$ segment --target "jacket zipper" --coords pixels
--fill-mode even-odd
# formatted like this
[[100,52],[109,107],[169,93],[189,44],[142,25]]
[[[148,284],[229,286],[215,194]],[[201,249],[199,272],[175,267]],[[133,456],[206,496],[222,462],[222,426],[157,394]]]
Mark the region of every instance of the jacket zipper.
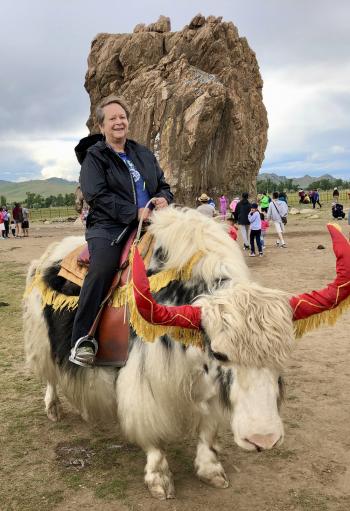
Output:
[[134,204],[137,205],[137,201],[135,189],[134,182],[129,169],[127,165],[123,160],[122,158],[121,158],[110,149],[109,149],[112,154],[114,158],[116,158],[118,162],[122,162],[127,171],[131,182],[132,190],[133,194]]

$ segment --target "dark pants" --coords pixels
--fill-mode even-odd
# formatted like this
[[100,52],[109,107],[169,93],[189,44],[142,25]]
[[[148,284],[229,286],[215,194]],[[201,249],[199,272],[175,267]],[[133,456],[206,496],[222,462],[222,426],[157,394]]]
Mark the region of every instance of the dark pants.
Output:
[[5,231],[3,232],[5,232],[5,236],[8,237],[9,235],[9,220],[4,220]]
[[317,203],[321,209],[321,207],[322,207],[319,201],[319,200],[315,201],[312,201],[313,207],[314,210],[316,205]]
[[260,236],[261,236],[261,230],[251,230],[250,233],[250,237],[251,253],[255,253],[255,246],[254,241],[256,238],[256,241],[259,253],[262,253],[262,248]]
[[111,241],[104,238],[93,238],[87,241],[90,255],[90,262],[89,269],[84,281],[79,297],[79,303],[73,326],[72,337],[72,347],[79,338],[87,335],[91,327],[98,312],[101,303],[105,297],[112,283],[113,278],[117,270],[122,249],[122,245],[117,245],[111,246]]

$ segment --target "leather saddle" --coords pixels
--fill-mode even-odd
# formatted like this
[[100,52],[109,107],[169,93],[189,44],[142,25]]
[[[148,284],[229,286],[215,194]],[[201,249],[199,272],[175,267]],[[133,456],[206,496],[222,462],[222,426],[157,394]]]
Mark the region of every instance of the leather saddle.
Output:
[[[98,350],[95,361],[95,365],[100,366],[109,366],[120,367],[124,366],[128,357],[129,345],[129,335],[130,335],[128,310],[124,307],[112,307],[112,299],[109,299],[104,306],[98,321],[95,337],[98,343]],[[88,269],[90,257],[87,244],[82,247],[81,246],[65,258],[61,263],[61,268],[59,275],[81,286]],[[111,289],[116,286],[121,287],[127,283],[129,271],[128,261],[130,250],[136,235],[137,229],[132,231],[123,247],[118,267],[123,269],[117,272],[112,282]],[[147,263],[149,261],[153,250],[152,236],[146,232],[139,243],[139,249]]]

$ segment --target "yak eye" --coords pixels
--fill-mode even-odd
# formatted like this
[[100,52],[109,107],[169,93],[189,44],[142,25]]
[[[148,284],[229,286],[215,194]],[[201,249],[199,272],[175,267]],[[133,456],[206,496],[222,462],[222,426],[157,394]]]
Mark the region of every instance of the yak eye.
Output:
[[224,354],[219,352],[212,352],[215,359],[222,362],[227,362],[229,361],[228,357]]

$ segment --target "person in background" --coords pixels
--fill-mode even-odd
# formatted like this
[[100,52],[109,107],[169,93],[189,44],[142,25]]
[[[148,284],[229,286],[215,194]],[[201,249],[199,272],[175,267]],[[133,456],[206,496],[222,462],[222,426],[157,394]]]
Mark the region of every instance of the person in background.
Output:
[[248,215],[248,219],[250,223],[250,250],[251,248],[250,256],[253,257],[255,256],[255,239],[259,253],[259,257],[263,255],[263,251],[260,238],[261,232],[261,220],[260,213],[258,210],[258,203],[251,203],[251,210]]
[[215,211],[216,205],[214,199],[210,197],[209,196],[208,204],[212,207],[213,207],[215,213]]
[[267,213],[270,201],[270,199],[267,193],[268,192],[263,192],[261,197],[260,200],[260,208],[262,212],[266,212]]
[[261,234],[260,238],[261,240],[261,244],[264,251],[265,245],[265,238],[267,231],[267,230],[269,227],[269,223],[267,219],[265,219],[265,214],[261,212],[260,214],[261,222]]
[[232,214],[232,217],[235,218],[234,214],[235,214],[236,207],[240,199],[236,196],[231,202],[229,206],[230,209]]
[[229,226],[229,230],[228,232],[231,238],[235,241],[237,240],[238,235],[237,230],[234,219],[232,217],[227,219],[227,223]]
[[22,207],[22,214],[23,218],[22,225],[23,236],[26,237],[30,236],[29,235],[29,219],[30,213],[28,208],[24,207]]
[[226,219],[228,201],[225,195],[222,195],[219,200],[220,200],[220,213],[223,221],[224,220]]
[[283,191],[284,192],[279,192],[278,196],[279,200],[285,202],[288,206],[288,200],[287,193]]
[[81,165],[80,184],[83,196],[90,208],[86,224],[86,238],[90,255],[90,264],[81,289],[72,331],[70,361],[84,367],[93,365],[98,346],[96,339],[89,336],[89,332],[118,268],[120,256],[127,237],[140,221],[148,218],[153,207],[160,209],[168,206],[173,200],[173,195],[154,154],[145,146],[127,138],[129,125],[129,108],[122,98],[112,95],[101,100],[96,110],[96,117],[101,133],[83,138],[75,149],[78,160]]
[[0,207],[0,229],[1,239],[6,239],[5,232],[5,226],[4,222],[5,214],[3,207]]
[[332,205],[332,214],[333,218],[340,220],[344,219],[345,217],[345,213],[343,210],[343,205],[337,202],[333,202]]
[[268,210],[267,216],[267,220],[272,220],[274,224],[275,228],[277,234],[279,239],[276,241],[276,245],[283,248],[286,248],[286,244],[283,237],[284,228],[284,224],[282,218],[286,218],[288,214],[288,208],[287,204],[283,201],[279,200],[279,196],[278,192],[273,192],[273,197]]
[[[348,217],[348,224],[350,227],[350,210],[349,208]],[[349,230],[349,242],[350,240],[350,228]]]
[[333,192],[333,200],[334,202],[338,202],[339,200],[339,191],[337,187],[334,187]]
[[9,212],[7,207],[4,207],[4,217],[5,233],[5,237],[8,238],[9,238],[9,234],[10,218],[11,216]]
[[16,237],[16,225],[14,220],[11,220],[10,223],[11,232],[13,237]]
[[16,237],[20,237],[22,223],[23,219],[22,210],[21,204],[17,203],[15,203],[15,207],[13,208],[12,215],[16,225]]
[[210,197],[206,194],[202,193],[200,197],[197,199],[200,204],[196,209],[197,209],[197,211],[206,216],[210,218],[213,218],[215,209],[209,204]]
[[320,199],[319,193],[317,189],[314,189],[312,195],[311,199],[313,208],[314,210],[316,206],[317,203],[321,209],[322,206],[319,200],[319,197]]
[[240,232],[243,240],[243,246],[244,250],[249,249],[249,243],[248,239],[250,226],[250,221],[249,223],[248,215],[251,209],[251,205],[248,199],[248,193],[242,193],[242,198],[237,204],[234,217],[238,223]]
[[298,192],[299,199],[299,203],[302,204],[303,204],[304,199],[305,195],[305,193],[303,189],[300,189]]

